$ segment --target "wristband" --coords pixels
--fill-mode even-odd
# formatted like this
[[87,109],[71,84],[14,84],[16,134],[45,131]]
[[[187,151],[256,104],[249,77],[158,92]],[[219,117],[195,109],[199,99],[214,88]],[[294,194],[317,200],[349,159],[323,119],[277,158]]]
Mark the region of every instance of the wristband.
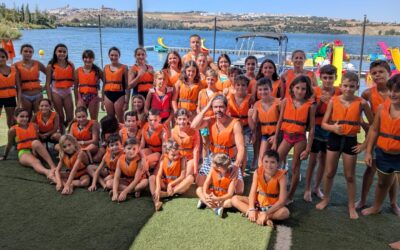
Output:
[[254,211],[258,211],[257,210],[256,208],[251,208],[253,209],[248,209],[248,212]]

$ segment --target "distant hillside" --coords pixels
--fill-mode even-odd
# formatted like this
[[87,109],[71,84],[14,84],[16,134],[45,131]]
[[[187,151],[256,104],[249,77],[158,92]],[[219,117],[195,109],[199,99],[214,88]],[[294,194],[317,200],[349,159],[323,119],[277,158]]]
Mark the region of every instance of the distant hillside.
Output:
[[[217,25],[219,30],[252,31],[271,31],[275,32],[306,33],[349,34],[361,34],[362,30],[362,25],[361,21],[352,19],[346,20],[312,16],[296,16],[264,14],[240,14],[218,13],[194,12],[144,12],[144,22],[145,28],[176,29],[212,29],[214,24],[214,17],[217,16]],[[103,7],[100,9],[80,9],[68,7],[48,11],[49,15],[54,15],[57,19],[56,24],[63,26],[98,26],[98,15],[102,15],[102,25],[109,27],[134,27],[136,24],[136,12],[132,11],[118,11],[114,9]],[[386,23],[368,22],[367,35],[400,35],[400,24],[392,23]]]

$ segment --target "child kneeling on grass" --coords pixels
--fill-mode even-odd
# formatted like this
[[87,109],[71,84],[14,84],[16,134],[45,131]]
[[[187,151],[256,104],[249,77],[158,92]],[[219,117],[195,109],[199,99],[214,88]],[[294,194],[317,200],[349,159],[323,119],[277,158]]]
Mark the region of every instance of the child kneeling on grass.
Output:
[[254,173],[251,189],[248,197],[235,195],[232,199],[232,206],[238,209],[247,216],[249,220],[263,226],[266,224],[269,226],[273,226],[272,220],[284,220],[288,218],[290,213],[288,209],[285,206],[285,202],[287,198],[287,189],[286,191],[287,181],[286,170],[278,169],[279,163],[279,154],[273,150],[268,150],[264,155],[262,159],[262,164]]
[[172,139],[170,139],[163,144],[164,150],[164,155],[161,159],[157,174],[149,176],[149,182],[150,190],[152,194],[155,208],[156,211],[160,210],[163,204],[159,199],[165,197],[170,197],[176,194],[182,194],[186,192],[190,187],[194,180],[193,174],[186,175],[186,163],[187,161],[185,157],[180,156],[179,148],[179,144]]
[[217,153],[213,155],[212,162],[211,170],[207,176],[203,186],[197,188],[196,193],[200,199],[198,203],[197,208],[203,208],[207,207],[214,210],[215,214],[221,217],[223,217],[224,208],[228,208],[232,207],[231,200],[235,190],[236,183],[236,179],[232,179],[232,174],[233,170],[230,157],[224,153]]

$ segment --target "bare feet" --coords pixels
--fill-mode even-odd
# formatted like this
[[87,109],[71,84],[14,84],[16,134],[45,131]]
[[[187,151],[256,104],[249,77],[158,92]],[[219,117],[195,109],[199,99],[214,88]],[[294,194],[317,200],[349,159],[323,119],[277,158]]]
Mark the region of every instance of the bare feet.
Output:
[[304,192],[304,194],[303,199],[307,202],[312,202],[311,191],[308,190]]
[[318,197],[318,198],[323,199],[324,197],[324,195],[320,188],[314,188],[312,193]]
[[397,216],[400,216],[400,209],[398,205],[396,204],[398,203],[393,203],[395,204],[391,204],[391,208],[393,213]]
[[155,201],[154,207],[155,205],[155,210],[158,211],[160,210],[163,204],[162,202],[158,201],[156,203]]
[[273,228],[274,226],[273,221],[269,219],[266,221],[266,225]]
[[393,249],[400,250],[400,241],[395,242],[388,245]]
[[366,216],[367,215],[376,214],[380,212],[381,211],[373,207],[369,207],[369,208],[364,209],[361,211],[362,215]]
[[135,198],[139,198],[141,195],[141,193],[139,192],[135,192]]
[[286,201],[285,205],[287,206],[293,203],[295,201],[292,199],[288,198]]
[[351,207],[353,208],[349,208],[349,213],[350,219],[358,219],[359,217],[359,216],[357,212],[355,207]]
[[356,209],[364,209],[366,206],[366,202],[362,200],[360,200],[356,202],[355,205]]
[[316,205],[316,209],[321,210],[325,209],[327,206],[329,202],[329,201],[328,199],[324,199],[322,200]]

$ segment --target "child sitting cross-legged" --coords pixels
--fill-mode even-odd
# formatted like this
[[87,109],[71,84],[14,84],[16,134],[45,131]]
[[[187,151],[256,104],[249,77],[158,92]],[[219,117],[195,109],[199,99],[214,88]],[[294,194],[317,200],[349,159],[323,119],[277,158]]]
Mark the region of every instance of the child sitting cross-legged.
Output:
[[232,199],[232,205],[246,215],[251,222],[255,222],[259,225],[264,225],[273,226],[272,220],[286,220],[289,216],[289,210],[285,207],[285,203],[287,196],[287,189],[286,191],[287,181],[286,170],[278,169],[279,163],[279,154],[273,150],[268,150],[262,158],[262,164],[254,173],[251,189],[248,197],[235,195]]
[[224,208],[228,208],[232,207],[231,200],[235,190],[235,185],[236,179],[231,178],[233,170],[231,166],[231,162],[230,158],[227,154],[223,153],[217,153],[213,155],[212,162],[211,170],[207,176],[203,186],[197,188],[196,193],[200,199],[198,203],[197,208],[203,208],[207,207],[214,210],[215,214],[222,218],[224,213]]

